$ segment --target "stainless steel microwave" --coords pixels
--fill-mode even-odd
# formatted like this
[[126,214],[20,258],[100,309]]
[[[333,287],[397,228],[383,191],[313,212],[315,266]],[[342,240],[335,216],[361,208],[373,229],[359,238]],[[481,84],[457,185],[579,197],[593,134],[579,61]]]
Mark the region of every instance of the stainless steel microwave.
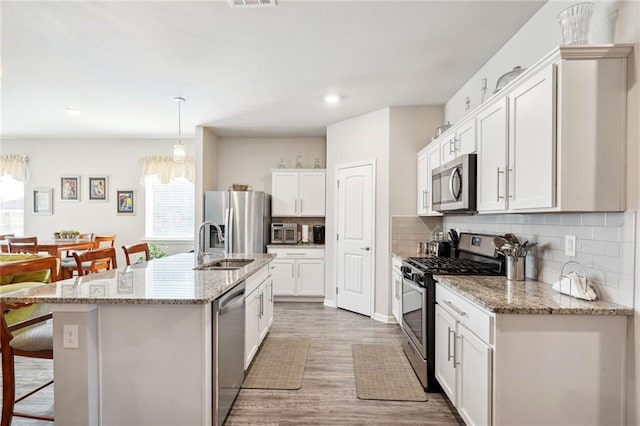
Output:
[[444,213],[472,213],[476,212],[476,180],[477,158],[476,154],[465,154],[432,170],[432,201],[434,210]]

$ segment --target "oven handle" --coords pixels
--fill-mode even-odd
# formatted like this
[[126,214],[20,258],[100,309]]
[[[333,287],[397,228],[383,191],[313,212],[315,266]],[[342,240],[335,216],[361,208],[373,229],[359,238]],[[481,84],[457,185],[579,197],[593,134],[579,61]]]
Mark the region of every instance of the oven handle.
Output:
[[423,294],[425,289],[413,281],[412,281],[409,279],[403,277],[403,282],[404,282],[411,287]]

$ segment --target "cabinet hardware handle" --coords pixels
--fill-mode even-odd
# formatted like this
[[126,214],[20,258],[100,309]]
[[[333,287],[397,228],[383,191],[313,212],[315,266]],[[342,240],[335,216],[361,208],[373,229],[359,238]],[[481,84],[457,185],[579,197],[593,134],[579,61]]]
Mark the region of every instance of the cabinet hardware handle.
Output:
[[461,150],[461,140],[457,135],[454,139],[454,153]]
[[303,213],[303,201],[301,198],[300,203],[300,213]]
[[269,301],[269,302],[273,302],[273,284],[272,281],[269,285],[270,294]]
[[449,141],[449,154],[454,155],[455,155],[455,139]]
[[[260,300],[258,300],[258,304],[257,317],[259,318],[261,317],[261,313]],[[259,294],[258,299],[261,299],[261,295],[260,296]]]
[[297,214],[298,210],[298,199],[296,199],[295,202],[295,211]]
[[497,166],[497,202],[498,202],[505,197],[503,196],[501,196],[500,193],[500,174],[505,173],[505,171],[501,171],[499,166],[498,168]]
[[261,313],[260,317],[262,318],[264,315],[264,293],[262,293],[261,296]]
[[[447,353],[447,357],[448,357],[447,361],[451,361],[454,358],[455,354],[453,356],[451,353],[451,335],[453,332],[454,336],[454,340],[455,338],[455,331],[451,330],[451,329],[448,325],[448,333],[447,338],[448,342]],[[455,362],[454,365],[455,367]]]
[[287,256],[302,256],[306,255],[306,253],[286,253]]
[[421,191],[423,192],[423,210],[426,209],[426,190]]
[[298,279],[300,276],[300,268],[301,270],[300,266],[302,265],[298,264]]
[[449,301],[445,300],[443,300],[445,304],[446,304],[459,315],[462,316],[466,316],[466,313],[458,308]]
[[462,336],[457,335],[457,333],[454,333],[454,355],[453,360],[455,369],[456,365],[460,365],[461,364],[458,360],[458,355],[457,350],[458,346],[457,344],[457,340],[459,337],[461,341],[462,340]]

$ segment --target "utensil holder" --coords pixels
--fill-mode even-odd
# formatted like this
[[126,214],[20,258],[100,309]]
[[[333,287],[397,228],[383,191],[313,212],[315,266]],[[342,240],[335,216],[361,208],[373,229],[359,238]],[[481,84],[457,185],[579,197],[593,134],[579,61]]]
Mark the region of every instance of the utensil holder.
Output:
[[525,281],[525,262],[526,256],[512,256],[506,255],[506,276],[507,280],[518,281]]
[[557,16],[558,23],[559,23],[562,36],[563,44],[586,44],[588,40],[591,19],[593,11],[593,3],[588,2],[577,3],[561,11]]

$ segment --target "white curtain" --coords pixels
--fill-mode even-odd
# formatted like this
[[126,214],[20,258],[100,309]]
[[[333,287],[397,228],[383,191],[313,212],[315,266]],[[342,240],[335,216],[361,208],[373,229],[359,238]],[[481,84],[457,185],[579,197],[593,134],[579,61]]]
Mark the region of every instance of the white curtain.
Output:
[[20,154],[2,154],[0,157],[0,176],[7,174],[11,176],[16,180],[22,182],[28,181],[28,157]]
[[169,183],[175,178],[181,177],[185,178],[191,182],[194,182],[195,176],[195,165],[192,157],[187,157],[183,162],[175,162],[171,156],[149,156],[143,158],[140,160],[143,166],[142,169],[141,183],[145,183],[145,178],[150,175],[156,175],[163,184]]

